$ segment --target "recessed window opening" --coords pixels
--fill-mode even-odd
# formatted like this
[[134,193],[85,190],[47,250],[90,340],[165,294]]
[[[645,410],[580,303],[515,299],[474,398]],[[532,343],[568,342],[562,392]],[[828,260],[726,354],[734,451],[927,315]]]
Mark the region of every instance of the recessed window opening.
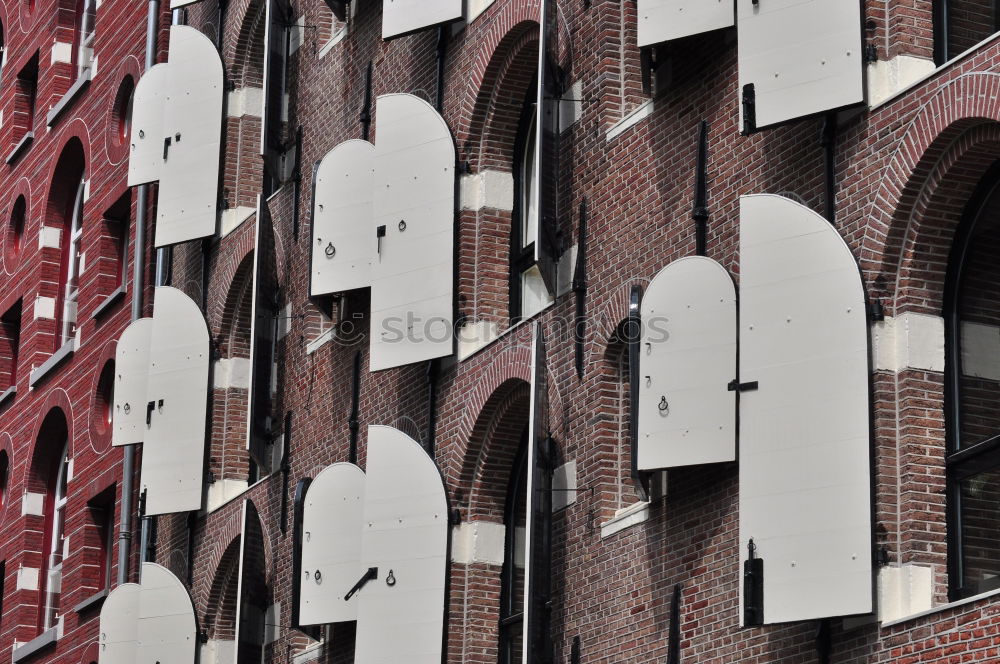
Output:
[[17,129],[14,138],[15,143],[19,142],[27,133],[33,130],[34,120],[36,111],[38,68],[38,57],[37,53],[18,75],[15,97],[13,121]]
[[525,617],[524,596],[526,543],[527,501],[527,428],[525,428],[520,448],[513,466],[504,512],[505,540],[505,552],[501,578],[501,602],[499,626],[499,664],[519,664],[522,660],[524,621]]
[[552,301],[535,261],[535,244],[540,214],[538,192],[536,141],[535,84],[533,81],[522,107],[515,147],[513,169],[515,184],[515,204],[512,223],[510,263],[510,315],[512,323],[531,316],[540,311]]
[[947,457],[949,531],[950,595],[956,599],[1000,588],[1000,265],[995,258],[1000,246],[1000,161],[986,175],[968,207],[954,243],[950,260],[945,310],[947,337],[947,420],[949,451]]
[[[13,263],[19,256],[21,251],[26,214],[26,198],[22,195],[17,198],[12,208],[8,229],[6,245],[6,250],[7,258]],[[11,264],[9,268],[14,267]]]
[[75,338],[76,334],[79,292],[79,282],[81,267],[81,248],[83,231],[82,222],[86,181],[82,176],[77,184],[68,218],[69,223],[64,228],[64,234],[69,232],[64,243],[63,264],[64,275],[62,280],[63,288],[57,348]]
[[69,463],[68,452],[68,440],[63,445],[50,474],[50,481],[47,489],[45,512],[46,516],[43,561],[41,579],[40,596],[42,600],[40,607],[40,630],[45,631],[56,626],[60,618],[63,564],[66,553],[65,548],[68,543],[65,537],[65,522]]
[[18,300],[0,319],[0,392],[16,385],[22,317],[22,300]]
[[97,557],[92,561],[97,567],[96,587],[98,591],[110,589],[111,585],[112,552],[114,539],[115,493],[113,487],[103,492],[96,497],[90,500],[88,504],[93,524],[96,530]]
[[95,396],[95,415],[93,422],[98,434],[104,434],[109,431],[112,423],[113,413],[114,389],[115,376],[113,360],[109,360],[105,365],[100,375]]
[[1000,31],[1000,7],[995,0],[934,0],[934,38],[935,62],[940,65],[956,57],[992,35]]
[[7,504],[10,467],[10,461],[6,450],[0,450],[0,509]]
[[116,97],[113,121],[115,144],[120,146],[126,144],[130,138],[135,83],[131,76],[126,76],[120,85]]

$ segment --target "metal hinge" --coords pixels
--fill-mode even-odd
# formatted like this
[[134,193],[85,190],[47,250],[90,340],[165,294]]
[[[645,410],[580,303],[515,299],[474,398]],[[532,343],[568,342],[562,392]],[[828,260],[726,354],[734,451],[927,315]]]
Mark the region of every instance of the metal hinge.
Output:
[[752,82],[743,86],[742,95],[743,123],[742,135],[748,135],[756,131],[756,112],[755,107],[756,101],[755,86]]
[[764,611],[763,597],[764,561],[756,555],[756,545],[751,537],[748,546],[748,559],[744,561],[743,572],[743,587],[744,621],[745,626],[758,626],[763,625]]

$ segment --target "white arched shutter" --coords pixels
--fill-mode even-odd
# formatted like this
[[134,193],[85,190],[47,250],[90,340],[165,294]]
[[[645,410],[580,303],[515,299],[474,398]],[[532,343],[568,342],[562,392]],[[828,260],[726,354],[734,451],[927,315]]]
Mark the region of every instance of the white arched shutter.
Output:
[[141,318],[134,321],[123,331],[116,348],[115,369],[115,381],[113,397],[113,416],[112,445],[119,446],[139,443],[144,440],[146,429],[146,413],[148,378],[153,326],[153,318]]
[[306,494],[302,524],[300,598],[299,621],[301,625],[316,625],[356,620],[358,616],[358,594],[346,601],[344,597],[358,579],[361,572],[361,547],[366,477],[361,469],[350,463],[336,463],[324,469],[311,484]]
[[370,426],[368,431],[367,480],[362,527],[361,567],[358,576],[370,568],[377,568],[377,576],[358,591],[358,619],[355,660],[356,664],[441,664],[442,652],[448,543],[447,495],[437,466],[418,443],[400,431],[388,426]]
[[197,510],[201,507],[210,351],[207,324],[198,306],[181,291],[170,287],[157,287],[155,293],[147,401],[142,407],[147,426],[143,450],[141,486],[147,490],[146,515],[152,515]]
[[218,196],[224,85],[222,61],[212,41],[196,29],[188,26],[176,25],[170,27],[170,46],[167,67],[166,93],[162,101],[164,118],[158,147],[163,158],[159,186],[155,246],[161,247],[213,235],[216,229],[216,212]]
[[312,273],[311,292],[313,296],[335,293],[371,286],[371,262],[377,255],[377,242],[373,212],[375,147],[366,141],[350,140],[337,146],[322,159],[315,175],[315,198],[313,212]]
[[378,98],[374,207],[376,250],[372,267],[370,362],[373,371],[419,362],[449,355],[453,352],[453,278],[455,199],[455,146],[449,130],[444,120],[430,104],[412,95],[394,94]]
[[743,389],[740,398],[740,464],[739,475],[740,553],[745,562],[751,539],[763,566],[763,623],[776,623],[871,612],[872,608],[872,554],[868,344],[865,299],[859,270],[852,253],[835,228],[812,210],[777,195],[741,197],[740,226],[740,381],[757,383],[756,389]]
[[735,286],[727,271],[712,259],[696,256],[681,259],[669,264],[650,283],[642,302],[642,336],[640,348],[640,397],[638,407],[638,469],[649,470],[736,460],[736,393],[730,384],[737,376],[737,319]]

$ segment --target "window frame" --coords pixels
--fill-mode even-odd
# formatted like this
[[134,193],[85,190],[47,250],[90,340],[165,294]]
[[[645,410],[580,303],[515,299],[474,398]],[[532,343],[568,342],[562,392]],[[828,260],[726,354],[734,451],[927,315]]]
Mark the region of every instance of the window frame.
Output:
[[945,374],[944,378],[946,447],[945,458],[948,567],[948,601],[956,601],[979,593],[979,589],[966,587],[964,576],[965,566],[961,483],[978,474],[992,470],[1000,470],[1000,431],[974,444],[963,448],[961,436],[962,398],[961,390],[962,356],[960,308],[964,268],[972,246],[975,228],[988,202],[995,196],[1000,196],[1000,159],[988,168],[965,207],[955,235],[949,257],[944,291],[943,314],[945,329]]
[[0,384],[0,392],[15,387],[18,376],[18,366],[21,331],[23,323],[23,299],[18,299],[0,318],[0,326],[5,342],[9,345],[10,355],[9,361],[10,363],[9,374],[6,384]]
[[[62,573],[65,554],[65,521],[68,497],[69,441],[67,432],[67,438],[55,463],[50,469],[46,490],[44,515],[45,523],[43,538],[42,567],[39,576],[38,605],[38,626],[40,634],[57,626],[61,617],[62,581]],[[60,587],[56,601],[52,601],[52,585],[50,577],[58,577]]]
[[[949,32],[950,20],[951,0],[933,0],[932,11],[933,49],[933,57],[935,66],[941,66],[958,56],[950,56],[950,49],[951,41]],[[993,0],[993,15],[994,23],[992,32],[985,39],[996,37],[1000,31],[1000,0]]]
[[512,627],[520,625],[523,635],[526,613],[524,605],[519,612],[513,612],[515,585],[514,567],[516,556],[516,536],[520,524],[526,544],[529,534],[526,530],[526,517],[530,504],[525,505],[525,519],[515,524],[518,499],[526,489],[528,468],[527,459],[529,430],[526,425],[513,463],[504,506],[504,557],[501,573],[501,585],[498,624],[498,663],[503,664],[512,664],[515,660],[512,654],[522,647],[520,638],[514,638],[518,633],[511,634]]
[[[56,335],[56,351],[75,338],[78,322],[83,230],[84,202],[86,183],[86,176],[84,172],[81,176],[72,200],[72,205],[63,221],[61,248],[62,262],[58,292]],[[76,305],[76,311],[71,311],[72,305]]]
[[[537,195],[538,179],[533,171],[537,167],[535,139],[537,72],[523,101],[516,135],[511,169],[514,181],[514,203],[511,218],[509,265],[509,316],[511,326],[526,318],[523,299],[523,278],[535,265],[535,239],[525,237],[530,221],[526,218],[529,213],[529,202],[533,194]],[[540,216],[535,223],[541,223]]]
[[76,22],[74,27],[73,64],[76,69],[77,79],[83,78],[93,65],[96,35],[97,4],[96,0],[78,0]]

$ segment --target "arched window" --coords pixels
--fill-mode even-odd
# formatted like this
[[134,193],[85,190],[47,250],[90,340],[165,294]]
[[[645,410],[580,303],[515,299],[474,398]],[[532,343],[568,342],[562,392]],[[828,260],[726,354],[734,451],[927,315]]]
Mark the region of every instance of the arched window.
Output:
[[501,602],[499,628],[499,664],[513,664],[522,662],[524,619],[524,595],[527,507],[527,429],[525,429],[521,447],[513,467],[504,511],[505,541],[505,550],[501,581]]
[[63,228],[63,236],[61,244],[63,250],[60,295],[62,299],[57,328],[58,341],[57,348],[73,339],[76,331],[80,268],[84,195],[86,182],[82,175],[76,185],[74,196],[70,198],[71,204]]
[[65,516],[67,500],[68,465],[68,440],[66,440],[50,471],[46,491],[44,511],[45,531],[40,591],[40,630],[44,631],[56,626],[60,616],[62,572],[65,553]]
[[965,597],[1000,587],[1000,262],[996,259],[1000,244],[1000,166],[999,162],[990,169],[969,205],[953,246],[950,260],[945,311],[947,337],[948,453],[947,458],[949,523],[950,593],[953,598]]
[[536,131],[535,94],[536,83],[532,82],[523,104],[514,153],[513,171],[515,186],[515,197],[512,224],[510,262],[511,287],[510,294],[511,322],[531,317],[550,303],[552,299],[546,287],[539,269],[535,262],[535,240],[540,216],[536,150]]

